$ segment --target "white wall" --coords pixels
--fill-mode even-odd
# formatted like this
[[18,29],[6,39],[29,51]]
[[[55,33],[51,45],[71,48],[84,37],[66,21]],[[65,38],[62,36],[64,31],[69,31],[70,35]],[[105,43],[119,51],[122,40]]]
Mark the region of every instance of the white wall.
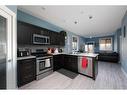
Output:
[[[121,55],[122,53],[121,64],[123,69],[127,74],[127,11],[122,21],[122,27],[121,25],[122,31],[122,42]],[[124,39],[123,34],[123,27],[126,26],[126,37]]]

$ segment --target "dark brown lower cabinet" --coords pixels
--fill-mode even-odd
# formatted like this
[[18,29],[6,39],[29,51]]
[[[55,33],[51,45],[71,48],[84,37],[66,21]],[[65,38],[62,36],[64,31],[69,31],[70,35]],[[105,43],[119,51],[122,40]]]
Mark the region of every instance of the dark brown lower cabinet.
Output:
[[78,73],[78,57],[77,56],[69,55],[64,55],[64,60],[65,58],[64,63],[64,68],[71,71]]
[[98,57],[94,57],[96,58],[93,58],[93,78],[95,81],[97,74],[98,76]]
[[54,55],[53,58],[53,71],[56,71],[62,68],[63,68],[64,62],[64,55],[60,54],[62,55]]
[[17,77],[18,81],[17,82],[18,87],[19,87],[28,83],[36,79],[36,59],[34,58],[30,59],[18,60],[17,63]]
[[53,58],[53,70],[56,71],[62,68],[72,71],[77,73],[78,71],[78,60],[77,56],[70,55],[62,54],[60,55],[54,55]]

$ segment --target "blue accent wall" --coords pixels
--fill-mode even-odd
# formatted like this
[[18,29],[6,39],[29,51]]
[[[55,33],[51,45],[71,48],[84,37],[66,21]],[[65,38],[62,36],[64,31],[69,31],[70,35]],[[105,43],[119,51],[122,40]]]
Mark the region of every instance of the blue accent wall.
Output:
[[[123,18],[122,22],[121,31],[122,36],[122,40],[121,43],[122,41],[121,46],[122,44],[121,53],[121,58],[122,56],[121,61],[121,65],[125,72],[127,73],[127,11]],[[126,37],[124,37],[123,33],[124,35],[124,25],[126,28],[126,32],[125,30],[126,34]]]
[[120,40],[121,32],[121,28],[117,29],[114,35],[114,51],[120,53]]
[[72,53],[72,36],[77,36],[79,40],[79,44],[78,47],[80,50],[80,46],[85,44],[85,38],[75,34],[71,32],[67,32],[67,39],[65,43],[65,51],[68,53]]
[[112,49],[113,52],[114,48],[114,35],[108,35],[110,36],[97,37],[90,38],[86,38],[86,43],[90,42],[94,42],[95,44],[94,52],[95,51],[96,52],[100,52],[99,47],[99,40],[100,38],[111,37],[112,39],[113,44]]
[[17,12],[17,19],[20,21],[26,22],[37,26],[45,28],[51,30],[58,32],[62,31],[63,29],[46,21],[38,18],[26,13],[19,10]]
[[15,5],[9,5],[5,6],[7,7],[15,13],[17,14],[17,6]]

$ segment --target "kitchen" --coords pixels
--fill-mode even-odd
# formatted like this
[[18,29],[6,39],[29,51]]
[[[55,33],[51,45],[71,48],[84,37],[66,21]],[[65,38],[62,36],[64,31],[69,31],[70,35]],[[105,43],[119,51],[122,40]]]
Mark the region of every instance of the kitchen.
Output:
[[[83,74],[94,79],[94,81],[96,77],[98,72],[97,71],[97,63],[98,65],[97,58],[98,54],[81,53],[76,51],[74,51],[71,53],[65,53],[63,48],[64,48],[65,43],[65,39],[67,39],[67,34],[65,31],[57,32],[52,31],[39,27],[26,23],[19,21],[18,20],[17,29],[19,31],[17,31],[18,53],[18,69],[17,67],[18,73],[18,85],[19,87],[34,80],[38,80],[43,78],[51,74],[55,71],[57,71],[61,69],[65,69],[73,72],[78,74],[79,73]],[[83,70],[82,67],[82,59],[84,55],[87,59],[83,59],[86,60],[90,60],[88,63],[88,70],[86,69]],[[74,41],[76,41],[75,38]],[[67,75],[66,72],[65,75]],[[71,72],[70,75],[72,74]],[[72,76],[67,76],[70,77]]]
[[[124,16],[126,11],[126,6],[63,6],[37,6],[19,5],[15,6],[14,5],[10,6],[0,7],[0,16],[0,23],[2,28],[0,28],[0,52],[2,52],[0,56],[0,64],[2,68],[0,71],[0,76],[3,76],[0,79],[0,89],[19,89],[17,90],[26,89],[88,89],[126,89],[127,85],[126,73],[124,67],[126,71],[126,66],[122,65],[124,63],[121,63],[123,55],[121,55],[121,51],[119,40],[120,42],[120,37],[126,38],[126,33],[122,33],[126,31],[125,26],[123,30],[121,27],[121,20]],[[2,13],[7,14],[2,11],[4,8],[9,11],[12,10],[9,14],[13,14],[10,16],[4,16]],[[13,27],[12,29],[6,27],[11,26]],[[12,17],[14,21],[11,21],[10,20]],[[112,22],[109,25],[108,21]],[[5,39],[7,34],[8,39]],[[8,26],[5,24],[9,22]],[[5,52],[9,50],[11,52]],[[6,34],[6,29],[8,29]],[[15,23],[12,25],[11,23]],[[13,26],[14,24],[16,27]],[[14,22],[16,20],[16,23]]]

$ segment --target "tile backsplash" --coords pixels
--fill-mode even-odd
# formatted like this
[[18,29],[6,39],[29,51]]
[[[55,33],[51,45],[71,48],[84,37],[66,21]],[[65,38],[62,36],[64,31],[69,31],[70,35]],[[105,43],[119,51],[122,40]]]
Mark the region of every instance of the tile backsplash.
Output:
[[[18,48],[20,50],[31,49],[31,52],[35,52],[37,48],[38,49],[44,49],[42,50],[47,51],[48,48],[60,48],[64,50],[64,46],[50,45],[19,45]],[[64,52],[64,51],[63,50],[63,52]]]

